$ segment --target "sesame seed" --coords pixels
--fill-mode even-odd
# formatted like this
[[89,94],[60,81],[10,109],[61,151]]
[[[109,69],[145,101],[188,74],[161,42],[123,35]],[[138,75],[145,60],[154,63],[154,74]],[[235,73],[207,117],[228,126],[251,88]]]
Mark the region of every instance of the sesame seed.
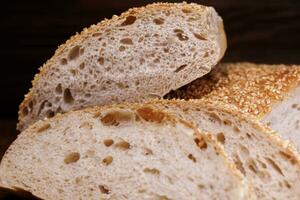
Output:
[[269,65],[245,63],[240,63],[236,64],[221,64],[216,67],[208,74],[179,89],[174,91],[167,95],[167,98],[194,99],[200,99],[214,101],[218,101],[223,103],[232,104],[236,106],[243,111],[261,117],[270,111],[275,102],[283,99],[289,91],[300,84],[300,66],[290,65],[292,66],[282,65]]

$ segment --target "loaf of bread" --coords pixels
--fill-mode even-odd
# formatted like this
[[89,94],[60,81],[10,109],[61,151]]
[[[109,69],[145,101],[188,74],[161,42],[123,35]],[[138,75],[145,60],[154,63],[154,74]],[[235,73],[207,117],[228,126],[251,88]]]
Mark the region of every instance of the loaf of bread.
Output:
[[170,91],[178,88],[209,72],[223,56],[226,48],[226,37],[224,32],[222,20],[213,8],[195,4],[179,3],[156,3],[144,7],[131,9],[119,16],[114,16],[109,20],[105,20],[72,37],[64,44],[60,46],[51,59],[46,62],[34,79],[32,88],[20,105],[18,129],[22,130],[37,120],[53,116],[57,113],[64,112],[94,105],[102,105],[114,102],[138,102],[147,99],[162,97]]
[[268,65],[248,63],[236,63],[234,64],[220,64],[209,74],[202,78],[200,78],[188,85],[167,95],[167,98],[197,99],[217,101],[233,105],[244,112],[252,114],[264,123],[268,125],[273,129],[279,132],[284,138],[292,141],[300,151],[300,66],[290,65]]
[[149,106],[153,106],[158,109],[171,113],[176,116],[192,122],[201,130],[210,132],[224,147],[225,151],[231,158],[238,168],[253,186],[257,199],[289,199],[297,200],[300,196],[300,165],[299,154],[292,145],[287,141],[282,140],[278,134],[259,123],[257,119],[248,114],[244,114],[235,107],[218,102],[202,101],[184,101],[176,100],[170,101],[162,100],[147,103]]
[[[103,108],[90,108],[85,110],[75,111],[64,114],[59,114],[52,118],[44,121],[39,121],[21,133],[7,151],[0,164],[0,183],[2,187],[18,190],[25,190],[40,198],[52,200],[63,199],[116,199],[120,200],[153,199],[163,200],[198,199],[249,199],[251,187],[227,156],[220,144],[208,133],[201,133],[189,122],[173,117],[168,114],[148,106],[139,105],[129,106],[120,105]],[[291,175],[298,164],[291,168]],[[295,185],[291,181],[292,191]],[[286,179],[290,182],[288,173]]]

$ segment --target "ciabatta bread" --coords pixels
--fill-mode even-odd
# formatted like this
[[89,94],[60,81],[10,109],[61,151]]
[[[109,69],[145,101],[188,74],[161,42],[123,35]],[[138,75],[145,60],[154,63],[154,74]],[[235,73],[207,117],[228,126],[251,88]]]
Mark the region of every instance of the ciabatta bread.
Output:
[[131,9],[119,16],[114,16],[109,20],[105,20],[93,26],[74,36],[64,44],[60,46],[51,59],[47,61],[33,80],[33,86],[20,106],[18,130],[22,130],[37,120],[52,116],[60,112],[64,112],[94,105],[101,105],[116,102],[137,102],[147,99],[161,97],[170,91],[178,88],[209,72],[223,56],[226,48],[226,37],[224,32],[222,20],[213,8],[195,4],[179,3],[156,3],[144,7]]
[[292,141],[300,151],[300,66],[290,65],[292,66],[282,65],[267,65],[248,63],[236,63],[234,64],[221,64],[214,69],[211,73],[202,78],[196,80],[190,84],[168,95],[169,98],[200,99],[223,102],[224,103],[233,105],[244,112],[252,114],[264,123],[268,125],[273,129],[279,132],[284,138]]
[[297,200],[300,196],[300,166],[299,155],[293,146],[287,141],[282,140],[278,134],[258,122],[257,119],[248,114],[244,114],[233,106],[216,102],[202,101],[181,101],[177,100],[169,101],[157,101],[149,102],[149,106],[153,106],[157,109],[167,111],[177,116],[193,122],[202,130],[210,132],[219,142],[223,144],[225,151],[231,158],[239,169],[245,176],[253,186],[254,192],[258,199],[290,199]]
[[152,199],[165,200],[170,199],[174,200],[187,199],[249,199],[251,194],[249,192],[250,188],[242,175],[226,155],[221,145],[208,134],[201,133],[188,122],[172,117],[148,106],[114,106],[103,108],[96,108],[66,113],[45,121],[40,121],[30,127],[20,134],[16,140],[7,151],[0,164],[0,185],[7,188],[25,190],[40,198],[52,200],[63,199],[116,199],[121,200]]

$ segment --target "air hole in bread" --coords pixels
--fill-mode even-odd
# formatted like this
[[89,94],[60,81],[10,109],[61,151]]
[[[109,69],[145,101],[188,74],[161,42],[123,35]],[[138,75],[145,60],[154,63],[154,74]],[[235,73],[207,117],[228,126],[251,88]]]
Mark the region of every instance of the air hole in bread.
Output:
[[217,140],[222,144],[226,143],[225,142],[225,138],[224,133],[221,132],[217,134]]
[[203,57],[206,58],[209,56],[209,53],[207,52],[206,51]]
[[144,155],[152,155],[153,153],[151,149],[145,147],[144,150]]
[[56,113],[63,113],[64,112],[60,106],[56,109]]
[[122,22],[121,26],[124,26],[131,25],[135,22],[137,18],[135,16],[129,15],[131,16],[127,16],[124,22]]
[[176,35],[180,41],[185,41],[189,39],[188,36],[187,36],[182,33],[177,33]]
[[244,146],[240,144],[239,146],[242,154],[244,157],[249,156],[250,152],[249,152],[248,148],[247,148]]
[[191,154],[190,155],[189,153],[188,158],[194,162],[196,162],[196,158]]
[[233,160],[237,168],[242,174],[246,175],[246,172],[243,166],[243,164],[238,155],[236,154],[235,153]]
[[194,34],[194,35],[197,39],[202,40],[208,40],[202,36],[202,35],[195,33]]
[[46,111],[46,116],[47,118],[51,118],[54,117],[55,113],[53,112],[55,111],[49,110]]
[[114,140],[110,139],[107,139],[103,140],[103,142],[106,147],[110,147],[114,142]]
[[29,112],[27,107],[24,107],[21,112],[22,112],[23,117],[24,116],[28,115]]
[[202,150],[206,150],[208,146],[207,145],[206,141],[202,138],[195,138],[194,140],[198,147]]
[[252,139],[252,138],[251,134],[247,133],[246,134],[247,138]]
[[292,104],[292,108],[296,109],[298,106],[297,104]]
[[161,59],[157,58],[156,59],[155,58],[153,62],[156,63],[160,63],[160,60]]
[[189,9],[184,8],[183,10],[182,8],[182,12],[186,14],[193,12]]
[[66,65],[68,62],[66,58],[62,58],[60,61],[60,62],[62,65]]
[[76,45],[78,46],[73,47],[70,51],[68,55],[68,59],[71,60],[73,60],[79,57],[80,50],[80,46]]
[[126,50],[126,47],[124,46],[120,46],[119,48],[119,52],[120,50],[121,52]]
[[85,63],[82,63],[79,65],[79,69],[82,70],[85,68]]
[[286,180],[283,181],[286,187],[290,189],[292,187],[288,181]]
[[187,65],[185,64],[183,65],[182,65],[175,70],[174,72],[178,73],[179,72],[183,70],[183,68],[184,70]]
[[124,38],[120,40],[120,43],[128,45],[132,45],[133,43],[132,39],[128,38]]
[[55,91],[57,94],[62,94],[62,85],[60,83],[56,86]]
[[140,81],[138,80],[137,81],[136,79],[135,84],[137,87],[140,83]]
[[162,25],[164,23],[164,19],[162,18],[158,18],[153,20],[155,24],[160,25]]
[[104,64],[104,58],[103,57],[99,57],[98,62],[101,66],[102,65]]
[[267,167],[267,165],[263,162],[261,160],[257,160],[257,161],[260,165],[262,168],[266,169]]
[[279,151],[279,153],[281,156],[282,157],[286,160],[288,161],[293,165],[295,165],[297,162],[296,158],[293,156],[285,152],[281,151]]
[[114,145],[117,149],[118,148],[122,150],[127,150],[131,148],[130,144],[124,140],[118,142]]
[[[84,96],[86,97],[84,98],[90,98],[91,96],[91,94],[90,93],[86,93]],[[93,88],[94,88],[94,87],[93,86]]]
[[84,53],[84,48],[80,48],[80,55],[83,55]]
[[233,130],[238,133],[240,132],[240,129],[236,126],[235,127],[234,125]]
[[212,120],[217,122],[220,123],[222,122],[221,118],[219,117],[220,116],[215,113],[211,112],[207,112],[207,113]]
[[120,89],[123,89],[128,88],[130,87],[126,84],[124,84],[120,82],[115,84],[117,85],[116,86]]
[[74,99],[71,92],[69,88],[67,88],[64,90],[63,99],[66,104],[72,104],[74,101]]
[[165,48],[162,50],[166,53],[169,53],[169,48]]
[[266,161],[273,167],[273,169],[283,176],[284,176],[284,175],[280,167],[279,167],[275,161],[270,158],[265,157]]
[[72,152],[65,156],[64,161],[65,164],[69,164],[77,162],[80,158],[80,154],[77,152]]
[[103,47],[106,47],[106,43],[104,41],[102,44]]
[[76,70],[75,69],[71,69],[69,70],[72,76],[75,76],[76,74]]
[[103,164],[108,165],[110,165],[113,161],[113,157],[112,156],[108,156],[106,157],[102,160]]
[[146,173],[154,174],[155,175],[159,175],[160,174],[160,170],[159,170],[155,168],[145,168],[143,171]]
[[42,132],[50,128],[51,127],[49,123],[45,123],[41,125],[37,130],[38,134],[40,132]]
[[102,34],[98,32],[94,33],[93,32],[92,37],[100,37]]
[[257,174],[258,172],[258,168],[254,160],[252,159],[248,159],[248,167],[253,173]]
[[105,194],[109,194],[110,191],[107,186],[103,185],[99,185],[99,190],[100,188],[101,193]]
[[230,120],[226,119],[223,121],[224,125],[226,125],[231,126],[232,124],[232,122]]
[[203,184],[198,184],[198,188],[201,190],[205,189],[205,185]]
[[141,118],[146,121],[151,122],[161,123],[165,117],[165,114],[159,111],[156,111],[149,107],[144,107],[137,109],[137,115]]
[[139,61],[141,65],[145,63],[145,59],[144,58],[140,58]]
[[121,111],[122,110],[118,111],[112,111],[105,114],[101,119],[102,124],[106,126],[117,126],[121,123],[127,122],[134,121],[134,114],[130,112],[126,111]]

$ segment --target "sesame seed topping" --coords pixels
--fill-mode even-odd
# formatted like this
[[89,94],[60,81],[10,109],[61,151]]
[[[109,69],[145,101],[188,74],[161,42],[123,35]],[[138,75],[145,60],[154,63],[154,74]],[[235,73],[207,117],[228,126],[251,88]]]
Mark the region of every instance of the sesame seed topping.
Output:
[[208,74],[177,90],[172,92],[166,96],[169,100],[170,98],[191,99],[200,99],[214,101],[218,101],[223,103],[232,104],[236,106],[243,111],[257,116],[262,117],[271,110],[273,105],[278,101],[282,100],[290,90],[300,85],[300,66],[290,65],[292,66],[282,65],[269,65],[246,63],[239,63],[237,64],[221,64],[216,67]]

